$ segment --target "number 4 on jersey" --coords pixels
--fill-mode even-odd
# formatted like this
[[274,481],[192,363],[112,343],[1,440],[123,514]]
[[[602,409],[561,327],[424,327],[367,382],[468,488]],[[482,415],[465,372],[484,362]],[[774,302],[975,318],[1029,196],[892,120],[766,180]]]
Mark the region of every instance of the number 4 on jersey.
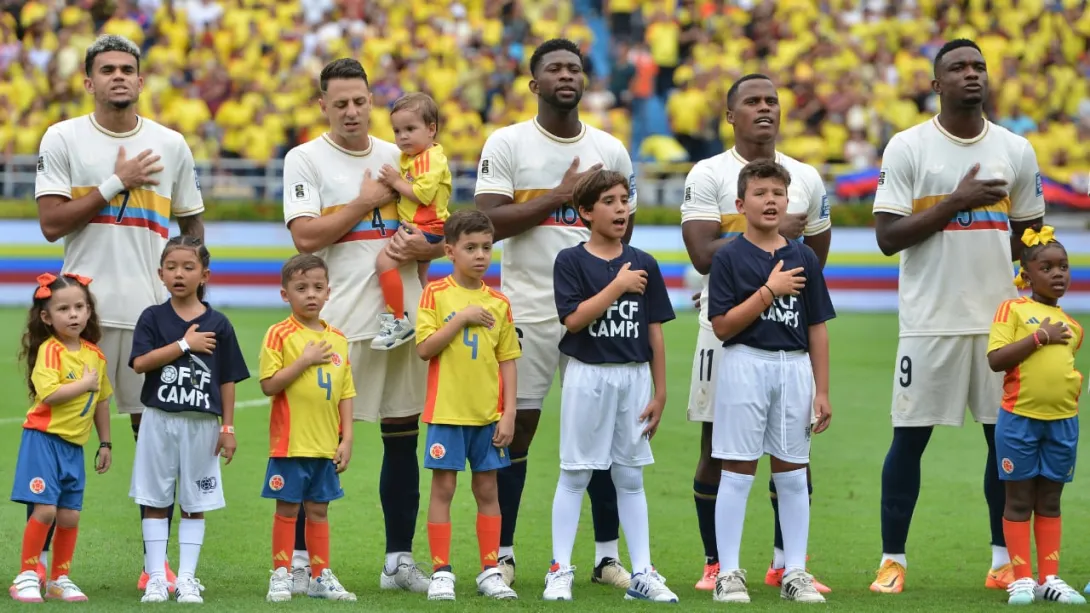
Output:
[[318,387],[326,391],[326,400],[328,401],[331,399],[332,389],[331,373],[325,372],[323,368],[318,367],[317,378]]

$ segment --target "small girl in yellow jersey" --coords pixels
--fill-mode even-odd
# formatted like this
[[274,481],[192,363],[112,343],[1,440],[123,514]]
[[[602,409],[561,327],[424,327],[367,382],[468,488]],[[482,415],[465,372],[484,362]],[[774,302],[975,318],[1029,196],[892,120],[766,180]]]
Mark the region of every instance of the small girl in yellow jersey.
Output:
[[[398,193],[398,225],[411,224],[422,233],[429,243],[436,244],[443,241],[445,220],[449,217],[448,206],[452,191],[452,176],[442,146],[434,142],[438,126],[438,108],[433,98],[421,93],[410,93],[397,100],[390,111],[397,146],[402,150],[399,170],[385,164],[379,180]],[[378,254],[376,269],[388,312],[380,315],[382,326],[379,334],[372,342],[372,350],[390,350],[413,339],[416,334],[405,308],[403,287],[399,269],[403,261],[393,256],[388,247]],[[422,287],[427,283],[428,262],[420,261],[417,266]]]
[[111,465],[109,402],[113,392],[107,377],[106,359],[95,344],[102,335],[89,287],[91,279],[71,274],[58,275],[40,274],[22,341],[21,359],[27,360],[27,384],[34,403],[24,422],[11,499],[32,506],[33,510],[24,530],[20,571],[9,590],[11,597],[18,602],[42,602],[41,587],[36,569],[52,523],[56,522],[50,577],[46,584],[46,598],[74,602],[88,599],[68,576],[77,538],[86,475],[83,450],[94,422],[100,443],[94,465],[99,474],[106,472]]
[[[991,327],[987,356],[993,372],[1005,372],[1004,392],[995,432],[999,476],[1006,484],[1006,501],[1002,526],[1015,578],[1008,588],[1010,604],[1029,604],[1038,599],[1068,604],[1085,604],[1086,599],[1057,576],[1061,535],[1060,500],[1064,484],[1072,481],[1079,433],[1078,400],[1082,386],[1082,375],[1075,367],[1075,354],[1084,340],[1082,326],[1056,305],[1071,283],[1067,251],[1054,237],[1053,227],[1045,226],[1039,232],[1031,228],[1022,235],[1021,269],[1015,282],[1018,287],[1031,289],[1031,296],[1005,301],[999,306]],[[1039,582],[1034,580],[1031,563],[1031,516],[1036,544]]]

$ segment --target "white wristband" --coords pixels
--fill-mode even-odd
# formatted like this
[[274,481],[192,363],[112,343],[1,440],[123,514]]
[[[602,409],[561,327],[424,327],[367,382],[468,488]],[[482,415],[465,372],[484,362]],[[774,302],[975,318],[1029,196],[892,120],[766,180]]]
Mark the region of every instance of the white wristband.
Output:
[[115,174],[114,174],[101,184],[98,188],[103,198],[108,202],[126,189],[121,179]]
[[190,347],[186,340],[182,339],[176,342],[179,347],[183,352],[183,354],[190,352]]

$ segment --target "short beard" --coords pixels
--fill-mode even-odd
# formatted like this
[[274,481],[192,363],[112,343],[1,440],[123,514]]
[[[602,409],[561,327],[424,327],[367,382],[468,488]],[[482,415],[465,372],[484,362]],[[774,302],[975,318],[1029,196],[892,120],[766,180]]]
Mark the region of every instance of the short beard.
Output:
[[106,103],[116,110],[124,110],[128,108],[133,105],[137,101],[131,100],[113,101],[111,100]]
[[572,102],[568,103],[560,101],[556,95],[548,96],[543,98],[548,105],[559,111],[568,112],[577,109],[581,100],[582,93],[579,93]]

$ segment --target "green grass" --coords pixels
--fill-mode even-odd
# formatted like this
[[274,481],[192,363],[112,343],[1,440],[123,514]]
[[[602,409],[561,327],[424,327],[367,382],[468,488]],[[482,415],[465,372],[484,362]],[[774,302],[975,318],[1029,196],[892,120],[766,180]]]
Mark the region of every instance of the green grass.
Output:
[[[891,373],[896,343],[896,318],[892,315],[847,315],[832,322],[832,399],[835,416],[830,431],[813,439],[815,491],[810,545],[812,570],[834,589],[827,606],[835,610],[972,611],[1005,607],[1005,594],[982,589],[990,555],[982,482],[985,447],[979,426],[937,431],[924,462],[923,487],[911,535],[909,589],[900,596],[877,597],[867,590],[881,552],[879,506],[881,465],[890,439],[889,412]],[[475,594],[476,554],[473,499],[464,480],[454,504],[454,565],[460,574],[458,603],[432,605],[419,595],[380,593],[377,580],[384,549],[382,517],[376,491],[381,448],[376,425],[359,424],[352,466],[341,478],[347,496],[332,508],[333,562],[338,575],[365,608],[398,611],[493,609],[590,611],[655,609],[655,605],[623,602],[621,593],[589,583],[593,552],[589,505],[584,508],[574,560],[577,566],[576,603],[548,606],[540,600],[546,566],[551,557],[550,514],[557,473],[557,394],[554,386],[533,450],[517,539],[520,603],[484,603]],[[684,420],[696,324],[695,315],[686,314],[668,326],[669,402],[663,426],[653,444],[658,462],[646,472],[654,559],[687,610],[716,610],[709,595],[691,588],[702,567],[702,554],[690,488],[697,455],[698,427]],[[266,460],[267,410],[250,402],[237,416],[239,452],[223,473],[229,507],[209,516],[199,576],[207,587],[205,606],[217,611],[268,609],[263,599],[268,580],[272,503],[260,498]],[[78,610],[136,609],[140,595],[134,587],[143,562],[137,510],[127,495],[133,451],[127,420],[114,419],[115,465],[104,477],[90,474],[79,543],[72,575],[92,600]],[[19,419],[26,409],[21,369],[14,358],[23,312],[0,309],[0,385],[9,400],[0,409],[0,436],[4,442],[0,466],[0,488],[10,487],[19,438]],[[741,558],[750,571],[754,610],[782,610],[778,592],[760,582],[771,555],[771,516],[764,486],[768,470],[763,467],[750,500]],[[1079,589],[1090,576],[1090,559],[1084,527],[1090,517],[1090,496],[1077,480],[1065,499],[1067,536],[1062,574]],[[8,577],[16,574],[24,506],[0,504],[0,559]],[[229,312],[253,369],[261,335],[283,312],[233,309]],[[423,507],[416,538],[418,560],[428,560]],[[282,607],[293,610],[338,608],[339,604],[297,600]],[[250,379],[239,388],[239,402],[261,399],[256,381]],[[4,601],[3,610],[29,610]]]

